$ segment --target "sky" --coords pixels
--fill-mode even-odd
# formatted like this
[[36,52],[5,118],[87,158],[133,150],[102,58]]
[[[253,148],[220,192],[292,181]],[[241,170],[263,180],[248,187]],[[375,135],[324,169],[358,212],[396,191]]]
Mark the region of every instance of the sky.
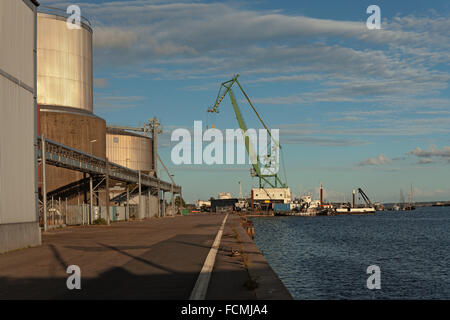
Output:
[[[82,15],[90,20],[94,31],[94,112],[111,124],[136,126],[155,116],[161,121],[163,132],[160,137],[159,153],[183,191],[183,196],[188,202],[217,196],[218,192],[230,192],[237,197],[241,180],[243,193],[247,194],[258,182],[250,177],[250,165],[175,165],[171,160],[171,151],[176,142],[170,142],[171,132],[178,128],[193,129],[194,121],[203,121],[204,127],[214,125],[217,129],[239,128],[230,101],[226,97],[220,105],[220,113],[212,115],[206,111],[215,101],[220,84],[239,74],[239,80],[268,127],[280,129],[283,177],[296,196],[312,192],[315,197],[320,183],[324,184],[326,200],[339,201],[350,198],[352,189],[361,187],[372,201],[399,202],[401,189],[406,196],[413,184],[415,201],[450,200],[450,40],[450,2],[446,0],[424,1],[338,1],[328,0],[306,1],[157,1],[151,0],[93,1],[40,0],[40,4],[62,8],[75,4],[80,6]],[[244,97],[235,91],[248,128],[262,128]],[[365,24],[369,16],[365,9],[374,3],[381,9],[381,29],[369,30]]]

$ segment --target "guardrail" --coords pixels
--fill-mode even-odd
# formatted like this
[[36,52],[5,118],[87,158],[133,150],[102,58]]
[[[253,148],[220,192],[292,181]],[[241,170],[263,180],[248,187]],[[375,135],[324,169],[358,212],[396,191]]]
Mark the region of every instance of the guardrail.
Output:
[[[65,10],[58,8],[48,6],[44,6],[40,5],[37,9],[38,13],[41,13],[50,14],[62,17],[67,18],[71,16],[71,14],[68,14]],[[82,16],[80,16],[81,22],[85,24],[90,28],[92,29],[92,26],[90,21],[86,18]]]

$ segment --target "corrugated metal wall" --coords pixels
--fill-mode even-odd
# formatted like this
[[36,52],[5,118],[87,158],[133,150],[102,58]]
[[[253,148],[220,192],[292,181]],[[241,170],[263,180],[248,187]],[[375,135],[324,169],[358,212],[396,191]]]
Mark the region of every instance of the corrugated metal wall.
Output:
[[1,76],[0,77],[0,200],[0,223],[12,223],[33,221],[36,220],[36,213],[34,193],[35,170],[34,161],[34,128],[33,95],[29,92]]
[[[37,221],[35,194],[35,160],[34,155],[35,117],[33,93],[3,75],[0,75],[0,224]],[[0,66],[2,70],[31,88],[34,88],[34,58],[33,54],[34,42],[34,13],[23,1],[11,0],[1,0],[0,5],[0,41],[1,45]]]
[[0,42],[1,40],[0,68],[11,75],[24,82],[33,89],[34,78],[33,67],[34,66],[33,59],[34,23],[34,17],[33,12],[23,1],[11,0],[2,0],[0,3]]
[[37,245],[41,244],[41,238],[37,215],[35,140],[36,127],[35,92],[35,36],[36,16],[35,9],[32,5],[21,0],[0,0],[0,41],[1,45],[0,54],[0,253],[24,247]]

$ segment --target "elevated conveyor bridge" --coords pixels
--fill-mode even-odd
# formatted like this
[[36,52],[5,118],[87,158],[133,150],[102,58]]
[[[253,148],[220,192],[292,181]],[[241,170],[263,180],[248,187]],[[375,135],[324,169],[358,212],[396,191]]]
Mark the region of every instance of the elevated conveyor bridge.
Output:
[[[150,194],[157,195],[160,200],[160,192],[162,191],[164,200],[164,192],[168,192],[172,193],[172,200],[175,194],[181,194],[181,187],[173,183],[168,183],[150,175],[118,165],[109,161],[59,143],[41,136],[37,138],[37,157],[43,169],[42,174],[42,192],[43,212],[47,212],[47,200],[53,197],[69,197],[75,194],[79,194],[81,190],[90,192],[90,202],[92,211],[93,200],[94,182],[97,186],[104,185],[106,192],[106,205],[108,212],[110,199],[109,196],[109,179],[125,183],[127,191],[122,194],[127,196],[127,207],[129,204],[129,185],[134,185],[133,195],[137,189],[139,197],[144,190],[150,197]],[[89,178],[79,180],[54,190],[48,194],[46,190],[46,179],[45,168],[47,164],[54,166],[89,174]],[[44,213],[44,230],[47,230],[46,216]],[[109,212],[107,216],[109,219]]]

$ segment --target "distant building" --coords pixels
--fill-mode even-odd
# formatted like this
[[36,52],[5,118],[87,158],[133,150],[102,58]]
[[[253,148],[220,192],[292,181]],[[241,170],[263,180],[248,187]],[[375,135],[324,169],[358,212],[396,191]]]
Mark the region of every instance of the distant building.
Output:
[[238,199],[234,198],[231,198],[227,199],[212,199],[211,202],[211,212],[218,212],[231,211],[235,211],[236,207],[236,203],[238,203]]
[[274,203],[291,203],[292,199],[290,188],[253,188],[251,191],[251,202],[253,206],[266,207],[270,207]]
[[210,208],[211,206],[211,201],[199,200],[197,200],[196,203],[196,207],[197,209],[201,209],[202,207],[205,208]]
[[231,199],[231,193],[229,192],[219,192],[218,195],[218,199]]

